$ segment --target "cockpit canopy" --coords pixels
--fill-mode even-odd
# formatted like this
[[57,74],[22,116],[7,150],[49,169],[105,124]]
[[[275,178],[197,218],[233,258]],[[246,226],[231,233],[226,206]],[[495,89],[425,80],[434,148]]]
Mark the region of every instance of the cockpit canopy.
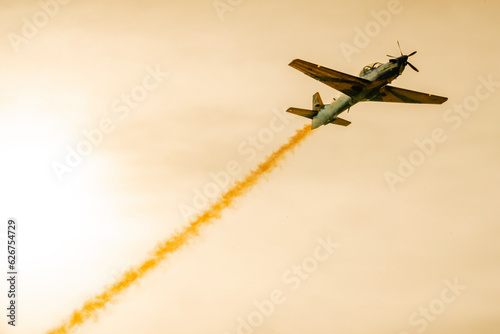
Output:
[[360,77],[364,77],[365,76],[370,72],[376,68],[382,65],[382,63],[378,62],[376,62],[365,66],[361,71],[359,74]]

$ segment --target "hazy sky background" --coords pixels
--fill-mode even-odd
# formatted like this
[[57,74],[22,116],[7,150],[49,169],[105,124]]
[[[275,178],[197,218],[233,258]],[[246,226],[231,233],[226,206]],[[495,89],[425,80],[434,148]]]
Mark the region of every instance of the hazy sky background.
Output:
[[[238,322],[257,310],[253,302],[268,299],[275,288],[284,292],[285,300],[253,333],[471,333],[497,333],[500,328],[499,207],[500,84],[481,93],[489,93],[461,124],[444,120],[452,108],[475,95],[482,78],[500,82],[498,30],[498,1],[400,1],[399,9],[359,53],[346,58],[340,44],[354,45],[357,32],[376,22],[372,13],[388,9],[390,1],[242,1],[219,16],[212,1],[72,1],[64,5],[35,35],[16,47],[8,40],[42,9],[37,1],[2,2],[0,52],[2,66],[0,103],[1,191],[2,222],[13,216],[19,221],[19,325],[13,330],[2,316],[0,333],[42,333],[57,325],[84,301],[116,279],[122,270],[139,263],[160,242],[188,223],[181,212],[211,180],[210,173],[222,172],[233,159],[241,168],[234,179],[240,179],[309,120],[284,113],[288,106],[309,108],[313,93],[319,91],[326,103],[339,93],[287,66],[296,57],[355,75],[369,62],[387,62],[386,54],[398,55],[397,40],[406,54],[418,50],[411,60],[421,73],[408,69],[392,85],[450,97],[442,106],[366,103],[357,105],[343,117],[353,122],[349,127],[324,126],[316,130],[285,162],[189,244],[107,307],[96,320],[79,327],[74,333],[237,333]],[[81,163],[59,181],[51,165],[56,161],[63,163],[69,150],[85,139],[83,132],[97,128],[104,118],[114,127]],[[397,173],[401,157],[406,159],[439,127],[447,138],[403,183],[397,183],[392,192],[384,174]],[[294,264],[299,265],[313,255],[319,238],[333,240],[341,244],[294,292],[283,277]],[[113,111],[115,101],[142,83],[150,67],[169,74],[127,117]],[[467,288],[423,329],[419,310],[438,305],[448,279]],[[253,156],[249,153],[249,136],[256,136],[276,120],[277,115],[285,116],[284,127]],[[2,279],[0,299],[6,305],[6,283]]]

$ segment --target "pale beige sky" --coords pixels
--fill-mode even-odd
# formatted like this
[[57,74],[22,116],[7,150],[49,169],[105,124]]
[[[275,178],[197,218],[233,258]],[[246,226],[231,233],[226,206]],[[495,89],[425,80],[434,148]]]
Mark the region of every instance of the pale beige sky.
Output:
[[[105,2],[74,0],[58,7],[53,16],[26,39],[26,22],[43,12],[37,0],[2,4],[0,52],[3,68],[0,80],[0,132],[2,156],[2,222],[13,216],[19,220],[19,319],[15,329],[0,321],[0,333],[42,333],[62,322],[76,308],[118,277],[121,271],[142,261],[154,246],[187,224],[181,209],[195,205],[196,196],[233,160],[239,167],[232,180],[240,179],[309,120],[283,113],[290,106],[308,108],[316,90],[328,101],[340,94],[286,65],[297,57],[352,74],[373,61],[387,62],[386,54],[398,55],[397,40],[406,54],[418,50],[411,60],[421,73],[407,69],[393,85],[450,97],[442,106],[366,103],[355,106],[343,117],[353,122],[348,128],[328,126],[317,129],[285,162],[189,244],[99,313],[99,319],[82,325],[75,333],[304,333],[498,333],[500,314],[498,219],[500,86],[497,1],[400,1],[396,7],[392,1],[220,1],[233,9],[218,14],[213,1],[135,1]],[[435,129],[441,129],[443,141],[400,183],[386,182],[387,173],[397,173],[402,160],[419,155],[417,141],[428,141]],[[53,169],[54,162],[64,163],[69,150],[76,150],[88,132],[99,128],[108,130],[87,155],[59,179]],[[282,291],[281,300],[259,326],[239,327],[260,312],[254,301],[269,299],[273,292]],[[340,242],[339,248],[312,270],[319,239]],[[151,88],[136,108],[129,108],[119,100],[146,85]],[[340,46],[356,46],[356,33],[373,27],[366,45],[357,45],[359,52],[347,57]],[[280,125],[269,140],[252,150],[252,139],[273,125]],[[311,269],[310,279],[298,281],[289,268],[302,264]],[[384,24],[377,24],[374,14],[396,8]],[[466,119],[454,110],[465,104],[472,111]],[[7,302],[5,281],[0,285],[2,305]]]

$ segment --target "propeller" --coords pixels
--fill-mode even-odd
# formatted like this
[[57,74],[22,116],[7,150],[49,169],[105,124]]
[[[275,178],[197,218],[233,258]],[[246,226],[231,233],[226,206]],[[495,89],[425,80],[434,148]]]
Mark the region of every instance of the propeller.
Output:
[[390,55],[386,55],[391,58],[390,61],[391,62],[397,62],[399,58],[400,59],[402,60],[404,65],[408,65],[414,70],[417,72],[419,72],[419,71],[414,65],[407,61],[410,56],[412,56],[418,52],[416,50],[408,55],[403,55],[403,53],[401,49],[399,41],[397,41],[398,47],[401,55],[399,56],[401,57],[397,57]]
[[406,63],[415,71],[418,72],[420,71],[413,65],[409,62]]

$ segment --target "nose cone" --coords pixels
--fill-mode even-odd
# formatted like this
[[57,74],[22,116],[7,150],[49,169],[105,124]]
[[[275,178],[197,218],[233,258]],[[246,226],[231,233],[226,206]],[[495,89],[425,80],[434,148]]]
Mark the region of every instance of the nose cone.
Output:
[[408,56],[402,56],[398,59],[399,68],[399,72],[401,75],[406,66],[407,62]]

